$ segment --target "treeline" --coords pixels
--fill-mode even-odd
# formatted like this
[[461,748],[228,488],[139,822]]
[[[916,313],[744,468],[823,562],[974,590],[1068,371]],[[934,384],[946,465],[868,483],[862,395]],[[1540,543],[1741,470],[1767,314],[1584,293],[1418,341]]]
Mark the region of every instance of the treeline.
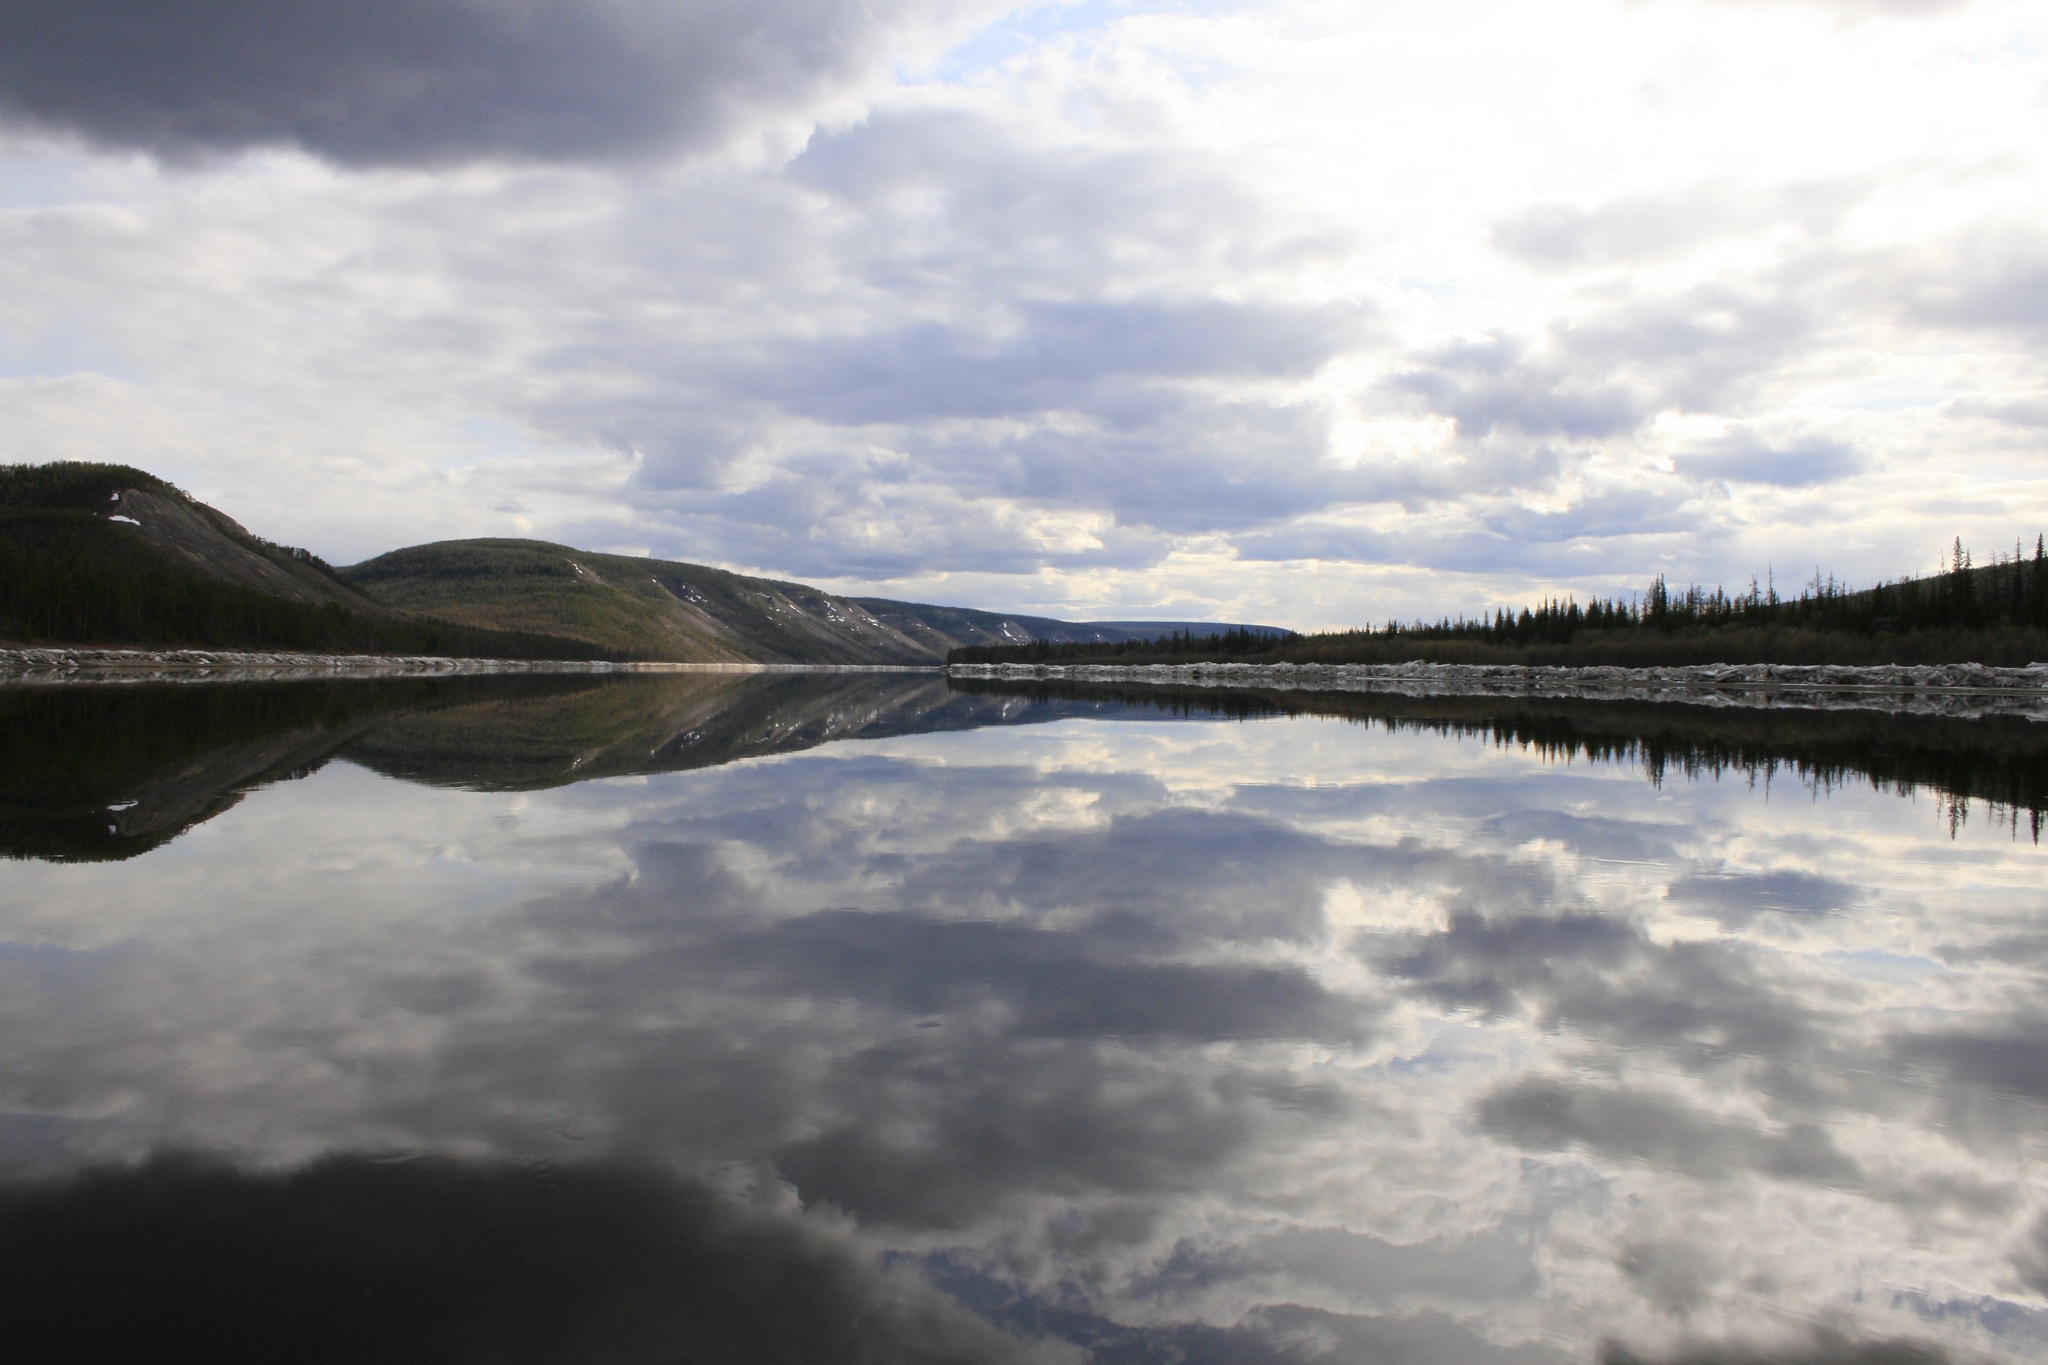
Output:
[[1111,642],[1052,642],[1037,640],[1021,645],[980,645],[956,647],[948,652],[948,663],[1064,663],[1083,662],[1129,664],[1223,660],[1270,655],[1277,644],[1301,638],[1291,633],[1279,635],[1242,628],[1198,636],[1182,630],[1153,639],[1134,639]]
[[1641,595],[1580,601],[1568,597],[1475,618],[1446,618],[1307,635],[1232,641],[1228,649],[1201,641],[1143,643],[1121,658],[1115,646],[987,646],[953,652],[950,663],[1134,663],[1216,661],[1319,663],[1391,663],[1398,662],[1650,665],[1723,663],[1854,664],[1975,662],[2015,666],[2048,659],[2048,539],[2038,536],[2030,555],[2020,543],[1981,566],[1957,539],[1941,572],[1854,590],[1820,570],[1795,594],[1782,594],[1770,576],[1737,592],[1691,585],[1676,589],[1660,574]]
[[332,604],[318,605],[294,601],[167,567],[120,564],[0,541],[0,640],[18,644],[110,645],[156,647],[242,648],[330,653],[396,653],[549,659],[607,657],[587,645],[553,637],[484,630],[423,620],[375,619]]
[[1582,607],[1573,599],[1549,600],[1515,614],[1499,609],[1489,618],[1390,624],[1380,633],[1422,639],[1471,639],[1500,644],[1564,643],[1585,631],[1651,630],[1669,633],[1695,629],[1772,628],[1893,634],[1905,630],[1978,630],[2023,627],[2048,628],[2048,538],[2038,536],[2030,558],[2016,541],[2010,560],[2000,553],[1991,565],[1976,566],[1958,538],[1946,572],[1853,591],[1819,570],[1794,598],[1752,578],[1748,591],[1731,594],[1718,586],[1708,591],[1694,584],[1675,592],[1660,574],[1644,594],[1630,600],[1594,599]]

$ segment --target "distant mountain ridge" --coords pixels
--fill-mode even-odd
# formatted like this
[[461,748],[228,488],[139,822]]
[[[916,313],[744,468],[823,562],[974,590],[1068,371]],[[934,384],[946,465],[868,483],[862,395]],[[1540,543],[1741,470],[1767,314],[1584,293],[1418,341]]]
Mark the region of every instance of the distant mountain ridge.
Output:
[[869,598],[850,599],[874,614],[878,620],[923,643],[931,643],[943,658],[946,650],[969,645],[1003,645],[1039,640],[1055,643],[1114,643],[1129,640],[1149,640],[1176,633],[1203,635],[1234,629],[1278,637],[1289,633],[1280,627],[1197,621],[1141,621],[1073,622],[1053,618]]
[[362,652],[719,662],[930,665],[943,662],[952,647],[1036,639],[1092,643],[1225,628],[1209,622],[1089,623],[888,600],[841,597],[801,583],[746,576],[702,565],[590,552],[540,541],[483,538],[406,547],[339,570],[306,551],[274,544],[146,471],[120,465],[66,462],[36,466],[0,466],[0,642],[228,646]]

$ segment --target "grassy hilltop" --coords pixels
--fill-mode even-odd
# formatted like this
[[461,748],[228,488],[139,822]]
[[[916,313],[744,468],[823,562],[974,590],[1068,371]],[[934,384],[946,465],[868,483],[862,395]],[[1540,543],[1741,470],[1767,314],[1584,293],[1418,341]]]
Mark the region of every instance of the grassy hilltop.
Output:
[[941,655],[882,624],[855,603],[804,585],[747,577],[704,566],[588,552],[536,540],[487,539],[435,543],[395,551],[341,571],[346,579],[392,609],[478,628],[517,631],[569,639],[622,656],[656,660],[870,664],[932,663]]

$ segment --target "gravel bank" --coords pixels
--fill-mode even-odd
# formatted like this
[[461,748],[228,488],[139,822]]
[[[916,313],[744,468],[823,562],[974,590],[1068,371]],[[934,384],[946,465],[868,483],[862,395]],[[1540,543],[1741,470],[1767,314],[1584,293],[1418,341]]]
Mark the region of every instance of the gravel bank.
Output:
[[1875,709],[1933,715],[2021,714],[2048,722],[2048,663],[2007,669],[1978,665],[1868,666],[1719,665],[1647,668],[1427,664],[1367,665],[1206,663],[1186,665],[954,665],[947,671],[954,678],[1026,681],[1114,682],[1318,691],[1388,692],[1414,696],[1453,695],[1554,697],[1599,700],[1664,700],[1717,706]]
[[[591,674],[799,671],[837,670],[830,666],[754,664],[472,659],[429,656],[343,655],[243,651],[21,648],[0,650],[0,682],[27,683],[101,682],[180,682],[423,677],[498,674]],[[861,667],[857,671],[932,671],[928,669]]]

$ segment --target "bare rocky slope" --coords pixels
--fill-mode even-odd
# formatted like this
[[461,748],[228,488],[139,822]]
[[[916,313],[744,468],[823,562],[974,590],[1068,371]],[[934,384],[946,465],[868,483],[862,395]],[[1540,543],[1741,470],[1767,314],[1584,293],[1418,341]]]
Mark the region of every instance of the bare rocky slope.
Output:
[[704,566],[590,552],[539,541],[487,539],[436,543],[400,549],[341,571],[348,579],[394,610],[481,628],[532,632],[587,642],[595,648],[646,659],[703,662],[789,662],[847,664],[933,663],[944,657],[878,620],[858,604],[804,585],[743,576]]
[[109,527],[117,526],[167,560],[205,576],[289,600],[318,605],[333,604],[353,612],[374,616],[390,616],[390,611],[306,552],[264,542],[216,509],[168,488],[131,487],[111,491],[107,514]]

